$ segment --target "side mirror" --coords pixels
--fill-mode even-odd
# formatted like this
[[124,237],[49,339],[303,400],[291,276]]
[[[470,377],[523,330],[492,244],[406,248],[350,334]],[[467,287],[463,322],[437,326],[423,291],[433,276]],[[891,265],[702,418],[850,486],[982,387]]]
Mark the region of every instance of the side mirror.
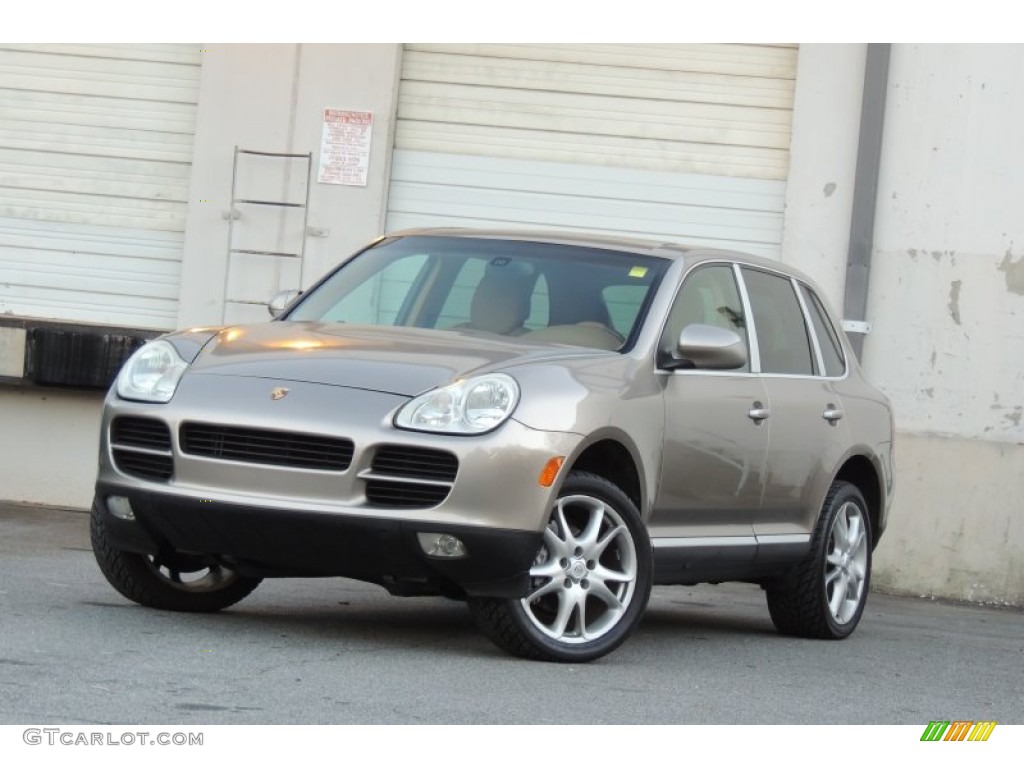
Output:
[[748,361],[746,345],[735,331],[715,326],[700,324],[690,324],[682,330],[677,344],[675,365],[670,367],[691,366],[698,369],[729,370],[743,367]]
[[302,291],[291,289],[293,290],[284,290],[276,293],[267,305],[268,311],[272,318],[277,318],[297,297],[301,295]]

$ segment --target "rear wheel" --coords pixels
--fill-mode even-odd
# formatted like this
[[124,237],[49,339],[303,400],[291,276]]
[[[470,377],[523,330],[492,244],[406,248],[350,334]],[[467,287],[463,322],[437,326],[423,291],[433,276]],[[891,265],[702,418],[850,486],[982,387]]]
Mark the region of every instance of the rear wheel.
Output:
[[841,639],[850,635],[856,627],[864,610],[870,583],[872,531],[870,518],[863,496],[855,486],[839,480],[833,483],[827,496],[812,541],[811,553],[782,578],[766,587],[770,615],[777,629],[784,634],[821,639]]
[[90,534],[93,551],[100,569],[110,584],[125,597],[145,606],[168,610],[191,612],[215,612],[236,603],[254,590],[262,580],[243,576],[209,558],[182,554],[172,551],[163,551],[156,555],[144,555],[120,550],[110,544],[101,511],[94,503],[90,523]]
[[552,510],[542,543],[530,572],[530,591],[523,599],[470,598],[469,605],[482,631],[498,646],[518,656],[546,661],[585,662],[598,658],[617,648],[636,627],[648,601],[651,587],[651,551],[649,539],[635,504],[616,486],[600,476],[575,471],[569,475]]

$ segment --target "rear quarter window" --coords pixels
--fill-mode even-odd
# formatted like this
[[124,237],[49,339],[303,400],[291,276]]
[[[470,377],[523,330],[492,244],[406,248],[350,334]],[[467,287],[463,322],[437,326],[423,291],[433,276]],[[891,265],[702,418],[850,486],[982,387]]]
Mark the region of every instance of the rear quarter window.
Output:
[[801,286],[807,301],[812,324],[822,355],[826,376],[835,377],[843,376],[845,370],[845,359],[837,333],[821,301],[815,293],[805,286]]

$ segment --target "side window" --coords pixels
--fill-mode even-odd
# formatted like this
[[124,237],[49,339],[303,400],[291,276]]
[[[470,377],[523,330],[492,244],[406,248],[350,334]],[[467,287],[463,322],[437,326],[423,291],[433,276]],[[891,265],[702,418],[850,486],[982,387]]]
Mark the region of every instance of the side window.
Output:
[[750,268],[743,268],[742,272],[750,300],[759,347],[762,372],[802,375],[813,375],[812,351],[803,315],[791,282],[787,278]]
[[333,307],[323,315],[322,320],[328,322],[379,325],[390,325],[394,324],[405,300],[428,258],[427,254],[416,254],[401,257],[348,293]]
[[845,359],[840,341],[833,325],[818,296],[805,286],[801,286],[807,301],[812,323],[824,361],[826,375],[834,377],[842,376],[845,370]]
[[[714,265],[698,268],[688,275],[672,307],[661,342],[660,348],[662,352],[671,354],[683,329],[687,326],[696,323],[710,325],[735,331],[749,345],[745,318],[732,267],[728,265]],[[735,371],[749,371],[749,364]]]

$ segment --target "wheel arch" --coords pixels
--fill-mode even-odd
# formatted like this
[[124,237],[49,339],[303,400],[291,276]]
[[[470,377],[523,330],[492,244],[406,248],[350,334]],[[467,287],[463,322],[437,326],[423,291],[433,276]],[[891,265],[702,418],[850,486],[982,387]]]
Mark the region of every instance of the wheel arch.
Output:
[[590,442],[572,459],[569,470],[586,471],[602,477],[618,486],[636,505],[642,517],[646,517],[644,513],[648,499],[648,495],[642,472],[641,465],[631,445],[616,436],[606,435],[595,438]]
[[884,497],[882,477],[875,465],[866,455],[853,455],[846,459],[835,476],[835,480],[849,482],[859,489],[867,505],[871,524],[872,536],[872,549],[877,545],[882,534],[884,521],[883,513]]

